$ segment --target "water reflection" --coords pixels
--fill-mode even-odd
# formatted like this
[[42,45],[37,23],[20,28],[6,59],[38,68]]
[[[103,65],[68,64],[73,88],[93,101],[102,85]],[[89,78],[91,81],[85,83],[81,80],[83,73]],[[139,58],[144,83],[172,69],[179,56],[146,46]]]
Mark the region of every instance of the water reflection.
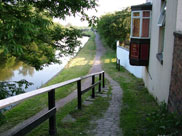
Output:
[[19,69],[22,65],[24,63],[16,61],[16,58],[12,57],[8,59],[8,61],[4,64],[0,65],[0,79],[1,81],[10,80],[12,76],[13,78],[14,75],[14,71]]
[[[0,80],[3,81],[18,81],[22,79],[24,79],[28,81],[33,83],[33,85],[28,87],[26,90],[27,91],[35,90],[44,84],[62,70],[67,63],[73,56],[67,56],[61,58],[62,63],[60,64],[54,64],[47,66],[46,66],[41,70],[36,70],[32,67],[27,65],[22,62],[17,61],[14,57],[10,58],[7,63],[0,66]],[[83,47],[88,40],[90,38],[86,37],[84,37],[80,39],[82,46]]]
[[23,74],[21,75],[26,76],[28,75],[33,76],[35,68],[29,66],[25,64],[24,63],[21,69],[19,69],[19,74]]

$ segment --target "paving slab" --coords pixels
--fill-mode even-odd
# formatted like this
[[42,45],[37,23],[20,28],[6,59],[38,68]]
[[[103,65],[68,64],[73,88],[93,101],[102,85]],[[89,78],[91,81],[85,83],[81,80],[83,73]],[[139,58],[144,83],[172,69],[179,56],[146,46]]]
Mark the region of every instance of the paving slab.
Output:
[[[110,83],[112,90],[112,98],[109,103],[111,103],[110,104],[107,110],[104,114],[103,117],[95,121],[91,121],[91,124],[96,124],[96,128],[92,130],[90,130],[90,134],[96,136],[122,136],[122,129],[118,126],[120,126],[120,114],[122,103],[122,89],[121,89],[119,84],[115,81],[106,73],[105,72],[105,76]],[[100,55],[96,55],[98,60],[97,59],[97,63],[99,63],[101,55],[105,52],[105,50],[100,40],[99,35],[96,34],[96,37],[97,53],[95,53]],[[97,65],[97,69],[102,69],[101,66],[102,65]]]

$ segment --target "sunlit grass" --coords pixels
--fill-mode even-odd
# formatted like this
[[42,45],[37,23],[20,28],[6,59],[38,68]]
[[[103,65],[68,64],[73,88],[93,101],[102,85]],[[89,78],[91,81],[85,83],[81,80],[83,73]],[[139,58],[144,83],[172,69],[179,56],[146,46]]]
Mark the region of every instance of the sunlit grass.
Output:
[[68,64],[65,68],[69,68],[77,66],[90,65],[92,65],[94,61],[93,60],[89,61],[85,58],[78,58],[80,57],[76,58]]
[[65,68],[75,67],[76,66],[87,65],[88,63],[88,61],[84,58],[76,58],[71,62],[70,62],[68,66]]
[[113,58],[109,59],[104,59],[104,63],[115,63],[116,62],[116,58]]

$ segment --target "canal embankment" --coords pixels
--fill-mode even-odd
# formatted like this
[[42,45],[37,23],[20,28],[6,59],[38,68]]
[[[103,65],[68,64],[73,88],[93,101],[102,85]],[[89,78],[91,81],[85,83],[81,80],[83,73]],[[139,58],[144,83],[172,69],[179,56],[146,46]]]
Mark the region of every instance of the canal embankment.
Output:
[[[92,66],[95,55],[96,47],[95,48],[94,36],[93,32],[92,35],[86,44],[79,52],[75,58],[71,59],[61,72],[50,81],[46,84],[46,86],[65,81],[74,78],[86,75],[89,71]],[[0,129],[0,133],[1,133],[9,129],[19,123],[25,120],[34,115],[38,112],[40,111],[47,106],[47,96],[48,95],[45,94],[38,96],[25,101],[19,104],[10,110],[5,112],[4,113],[5,119],[4,123],[1,124]],[[76,89],[76,85],[69,85],[67,86],[66,86],[56,90],[56,100],[63,98],[68,95],[74,90]]]

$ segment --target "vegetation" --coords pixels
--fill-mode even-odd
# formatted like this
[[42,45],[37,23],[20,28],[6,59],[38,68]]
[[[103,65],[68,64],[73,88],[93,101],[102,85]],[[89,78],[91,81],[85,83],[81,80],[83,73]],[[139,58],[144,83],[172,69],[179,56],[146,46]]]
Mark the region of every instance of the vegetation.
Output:
[[28,82],[25,80],[19,80],[21,81],[17,81],[5,82],[7,81],[3,82],[0,82],[0,89],[1,87],[0,94],[0,99],[7,98],[7,97],[16,95],[24,92],[24,87],[25,89],[29,87],[28,86],[32,85],[33,83]]
[[[20,61],[31,66],[36,68],[38,70],[42,69],[43,67],[52,63],[59,63],[59,60],[55,53],[56,49],[60,51],[59,56],[75,53],[75,47],[81,45],[77,38],[81,37],[81,33],[79,30],[72,27],[64,27],[59,24],[53,23],[53,18],[58,17],[56,18],[65,19],[66,16],[69,16],[79,14],[82,16],[82,20],[88,20],[91,26],[93,23],[94,25],[95,17],[90,17],[84,12],[89,9],[94,9],[97,5],[95,0],[68,0],[64,1],[42,0],[1,0],[0,5],[0,63],[1,61],[0,67],[5,67],[10,61],[15,62]],[[1,82],[0,91],[4,95],[1,95],[1,99],[5,97],[11,89],[6,86],[14,86],[15,90],[16,84],[5,82]],[[18,93],[10,92],[10,94],[18,94],[24,91],[15,91]],[[17,87],[16,90],[20,90]]]
[[120,116],[120,124],[122,129],[125,136],[152,136],[163,135],[178,136],[182,129],[181,127],[182,125],[182,121],[181,117],[178,117],[178,115],[172,114],[167,111],[166,105],[162,105],[160,106],[157,104],[155,99],[149,94],[147,89],[144,86],[144,84],[142,80],[135,77],[122,67],[121,66],[121,71],[116,70],[116,56],[115,51],[109,48],[108,47],[105,54],[102,58],[103,65],[103,69],[116,81],[119,83],[123,90],[123,101],[122,108]]
[[116,42],[118,39],[121,43],[128,42],[129,40],[130,28],[131,12],[129,8],[127,8],[121,11],[116,12],[112,14],[107,14],[101,17],[98,22],[97,27],[97,29],[101,37],[107,45],[114,49],[116,48]]
[[[54,78],[46,85],[49,85],[65,81],[74,78],[86,75],[89,71],[93,63],[93,61],[95,54],[96,47],[95,46],[94,40],[95,38],[93,32],[92,35],[89,40],[86,44],[83,49],[81,49],[77,56],[69,62],[63,70]],[[13,126],[32,116],[44,108],[47,107],[47,94],[44,94],[27,100],[17,105],[10,110],[3,113],[5,117],[5,122],[3,122],[0,126],[0,133],[11,128]],[[57,89],[56,90],[56,100],[58,100],[66,96],[76,89],[76,84],[72,84],[74,85],[70,85]]]
[[74,53],[74,48],[80,45],[76,38],[80,37],[80,32],[73,28],[65,28],[52,22],[53,17],[57,17],[63,19],[67,16],[79,14],[83,15],[82,20],[87,19],[91,25],[96,17],[90,18],[85,14],[85,10],[91,9],[96,7],[96,3],[95,0],[80,0],[76,1],[72,0],[60,1],[53,1],[25,0],[3,0],[0,4],[0,61],[4,63],[8,58],[14,56],[19,60],[36,68],[37,69],[41,69],[45,64],[48,65],[52,63],[52,62],[57,64],[58,60],[55,55],[55,50],[61,50],[60,54]]
[[[111,93],[109,90],[108,95],[108,97],[103,98],[99,96],[97,96],[93,102],[93,104],[86,106],[82,105],[82,110],[77,110],[77,101],[76,99],[66,105],[58,111],[56,115],[56,119],[58,120],[56,126],[57,124],[57,129],[58,135],[73,136],[87,136],[90,134],[89,130],[94,128],[95,127],[93,123],[91,126],[90,121],[93,120],[94,120],[102,116],[104,112],[105,111],[106,111],[109,104],[110,95],[109,94]],[[48,121],[47,121],[33,131],[32,133],[28,134],[28,136],[39,136],[41,135],[48,136]],[[75,121],[62,121],[66,115],[71,115]],[[89,96],[91,95],[90,90],[88,93],[84,94],[84,96],[82,100],[85,100]]]

